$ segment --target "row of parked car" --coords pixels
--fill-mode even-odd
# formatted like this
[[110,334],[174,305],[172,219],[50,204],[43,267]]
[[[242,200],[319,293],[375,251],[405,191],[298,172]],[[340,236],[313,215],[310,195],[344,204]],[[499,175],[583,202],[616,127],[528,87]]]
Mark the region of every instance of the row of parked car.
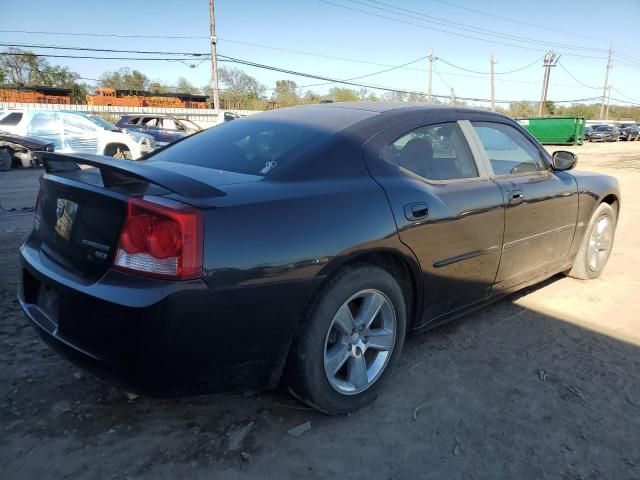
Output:
[[105,155],[123,159],[136,160],[157,148],[169,144],[202,129],[196,124],[188,120],[180,119],[167,115],[132,115],[122,116],[115,125],[97,115],[73,111],[31,110],[0,110],[0,171],[7,170],[14,166],[30,167],[38,165],[38,152],[83,153]]
[[616,124],[603,124],[587,126],[584,132],[584,140],[594,142],[602,141],[603,142],[616,142],[620,140],[631,141],[640,140],[640,129],[636,123],[618,123]]

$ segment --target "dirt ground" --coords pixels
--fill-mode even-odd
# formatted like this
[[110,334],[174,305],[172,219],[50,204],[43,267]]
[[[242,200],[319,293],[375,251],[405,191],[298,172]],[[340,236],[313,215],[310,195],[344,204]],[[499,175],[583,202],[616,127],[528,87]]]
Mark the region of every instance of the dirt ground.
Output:
[[[573,146],[580,156],[579,167],[617,176],[624,196],[613,254],[601,279],[585,282],[559,276],[438,329],[413,335],[387,388],[373,404],[347,417],[327,417],[310,410],[281,390],[256,394],[199,397],[180,400],[128,399],[122,392],[80,371],[48,350],[28,325],[15,298],[18,283],[17,246],[32,224],[32,212],[19,210],[33,205],[39,171],[12,171],[0,174],[0,305],[0,473],[5,479],[147,479],[342,478],[401,479],[424,478],[468,479],[479,478],[640,479],[640,195],[640,142]],[[312,428],[296,438],[286,431],[309,421]]]

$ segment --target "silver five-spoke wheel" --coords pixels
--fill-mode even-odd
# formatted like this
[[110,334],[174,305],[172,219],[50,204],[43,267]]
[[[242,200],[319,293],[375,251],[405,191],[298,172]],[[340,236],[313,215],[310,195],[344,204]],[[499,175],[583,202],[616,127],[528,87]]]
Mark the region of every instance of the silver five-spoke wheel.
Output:
[[605,215],[599,218],[590,236],[588,247],[588,266],[593,271],[599,271],[601,268],[603,263],[607,260],[613,237],[613,226],[609,217]]
[[393,351],[396,335],[396,315],[390,300],[379,290],[368,289],[359,292],[349,298],[338,310],[333,319],[325,340],[324,355],[324,367],[327,378],[332,387],[340,393],[348,395],[357,394],[365,390],[377,380],[387,365]]

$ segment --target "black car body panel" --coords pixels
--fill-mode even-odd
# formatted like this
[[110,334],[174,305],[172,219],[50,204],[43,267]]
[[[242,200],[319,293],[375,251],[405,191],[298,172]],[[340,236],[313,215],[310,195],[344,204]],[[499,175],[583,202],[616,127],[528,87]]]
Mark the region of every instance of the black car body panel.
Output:
[[[501,115],[471,109],[379,104],[330,104],[270,112],[236,120],[215,128],[242,128],[243,122],[299,122],[300,117],[328,133],[325,139],[312,144],[265,176],[165,163],[168,153],[181,151],[207,132],[202,132],[162,150],[156,161],[132,163],[95,158],[55,156],[45,162],[48,171],[42,180],[44,198],[56,189],[70,189],[69,194],[54,194],[52,198],[78,197],[81,208],[103,194],[116,209],[130,196],[151,195],[195,206],[203,213],[204,241],[202,278],[186,281],[157,280],[113,270],[107,264],[94,271],[72,266],[70,251],[43,248],[49,240],[34,229],[21,248],[23,280],[19,297],[22,307],[40,334],[73,360],[136,391],[164,395],[273,387],[278,382],[294,335],[316,293],[334,273],[352,262],[377,262],[395,271],[401,269],[412,328],[434,325],[571,266],[591,214],[601,201],[620,201],[616,180],[597,174],[551,171],[551,157],[516,121]],[[514,128],[537,148],[545,171],[496,176],[482,170],[477,178],[451,181],[429,181],[378,158],[379,148],[417,126],[459,121],[500,123]],[[54,207],[41,200],[36,218],[47,225],[43,216]],[[112,232],[118,232],[122,214],[112,213]],[[524,193],[524,201],[512,202],[514,192]],[[94,169],[73,169],[74,162]],[[88,181],[89,170],[101,180]]]
[[0,130],[0,148],[8,151],[10,155],[15,156],[21,163],[23,167],[29,164],[39,164],[38,155],[41,152],[54,152],[54,144],[50,142],[34,137],[30,137],[13,134]]
[[0,142],[4,142],[16,144],[24,147],[31,150],[36,151],[53,151],[52,149],[48,148],[54,144],[40,139],[36,137],[28,137],[19,135],[15,135],[10,133],[0,131]]

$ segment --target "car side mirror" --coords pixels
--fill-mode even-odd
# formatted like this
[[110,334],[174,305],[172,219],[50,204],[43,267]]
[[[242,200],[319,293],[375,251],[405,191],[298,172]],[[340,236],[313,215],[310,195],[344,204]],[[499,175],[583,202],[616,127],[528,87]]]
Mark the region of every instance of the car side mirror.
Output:
[[574,168],[576,164],[578,159],[577,155],[569,151],[557,151],[552,154],[552,165],[554,170],[559,171],[565,171]]

